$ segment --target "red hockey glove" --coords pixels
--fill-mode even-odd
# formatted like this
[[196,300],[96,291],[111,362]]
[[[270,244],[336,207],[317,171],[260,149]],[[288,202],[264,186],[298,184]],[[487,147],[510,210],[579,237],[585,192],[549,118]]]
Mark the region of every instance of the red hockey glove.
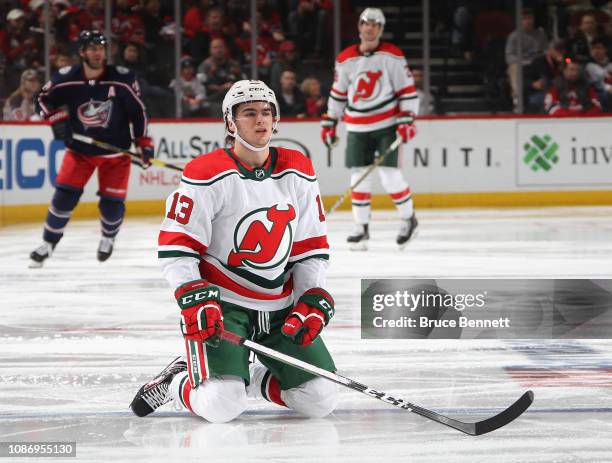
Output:
[[70,120],[69,113],[66,109],[62,108],[48,115],[46,119],[51,125],[54,137],[54,138],[62,140],[66,143],[72,139],[72,129],[70,124]]
[[218,345],[220,340],[216,335],[218,331],[223,329],[223,318],[220,303],[220,291],[218,287],[210,284],[204,280],[196,280],[184,284],[175,291],[175,296],[181,311],[181,330],[185,339],[204,342],[214,347]]
[[329,322],[334,314],[334,301],[330,294],[321,288],[312,288],[307,291],[300,297],[296,306],[289,312],[281,329],[282,334],[288,337],[295,343],[303,347],[310,345]]
[[338,121],[335,119],[330,118],[327,114],[323,114],[320,122],[321,126],[321,138],[326,147],[333,147],[339,142],[338,138],[336,134],[336,128]]
[[409,141],[417,135],[416,126],[414,125],[415,117],[414,113],[409,111],[404,112],[400,112],[396,117],[396,133],[402,138],[403,144]]
[[151,164],[150,160],[154,158],[154,145],[153,140],[149,137],[144,136],[136,139],[135,143],[141,158],[141,164],[144,169],[148,168]]

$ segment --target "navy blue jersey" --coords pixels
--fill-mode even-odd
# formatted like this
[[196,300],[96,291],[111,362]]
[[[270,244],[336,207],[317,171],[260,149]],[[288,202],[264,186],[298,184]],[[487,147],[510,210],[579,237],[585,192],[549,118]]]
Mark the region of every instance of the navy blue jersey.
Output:
[[[140,91],[134,75],[126,68],[120,66],[106,65],[104,73],[97,80],[86,80],[83,68],[80,64],[62,68],[52,76],[51,80],[43,87],[37,101],[41,115],[45,118],[50,114],[64,106],[68,108],[73,133],[82,134],[127,150],[131,146],[132,138],[138,138],[147,134],[147,120],[145,107],[140,98]],[[74,140],[67,143],[67,147],[76,152],[88,155],[96,155],[109,154],[106,150],[78,141]],[[131,122],[133,133],[129,130]]]

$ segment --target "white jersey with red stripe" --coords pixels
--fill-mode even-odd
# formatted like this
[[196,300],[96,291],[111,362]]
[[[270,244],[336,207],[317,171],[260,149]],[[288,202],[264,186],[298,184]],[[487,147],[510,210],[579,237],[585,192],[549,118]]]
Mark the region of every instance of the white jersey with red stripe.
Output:
[[187,282],[202,278],[220,287],[223,301],[259,311],[276,311],[287,307],[306,290],[315,287],[324,287],[329,255],[325,217],[322,207],[319,189],[312,162],[299,151],[271,147],[267,162],[260,168],[252,169],[242,164],[231,149],[219,149],[197,158],[186,165],[179,188],[170,195],[166,203],[166,217],[162,224],[158,244],[158,253],[165,276],[173,289]]
[[383,42],[371,53],[363,54],[357,44],[348,47],[337,56],[333,83],[328,102],[328,114],[331,118],[339,120],[343,115],[348,131],[359,132],[367,132],[395,125],[395,117],[399,111],[411,111],[416,115],[418,111],[418,97],[413,78],[402,51],[397,47],[387,42]]

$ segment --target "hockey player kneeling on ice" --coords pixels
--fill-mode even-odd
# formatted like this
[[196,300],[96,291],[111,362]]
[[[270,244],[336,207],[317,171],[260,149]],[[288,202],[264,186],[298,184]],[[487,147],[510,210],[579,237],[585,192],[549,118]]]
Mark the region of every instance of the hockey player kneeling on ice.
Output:
[[[366,8],[360,16],[358,26],[360,43],[349,46],[337,56],[333,82],[328,102],[328,110],[321,120],[321,138],[327,147],[337,145],[336,125],[343,116],[348,132],[346,154],[346,165],[351,171],[351,185],[355,184],[374,162],[376,151],[380,157],[388,150],[398,135],[405,144],[417,134],[414,122],[419,107],[417,93],[413,78],[402,51],[394,45],[380,40],[385,24],[384,12],[377,8]],[[418,224],[414,211],[411,190],[399,170],[399,148],[387,154],[377,169],[381,182],[396,206],[401,222],[396,242],[402,249],[414,235]],[[372,175],[368,176],[352,190],[352,206],[355,228],[347,239],[353,250],[367,250],[371,204]]]
[[178,357],[156,377],[140,389],[130,406],[136,415],[145,416],[171,400],[211,422],[228,422],[247,409],[247,397],[262,398],[312,417],[324,417],[335,409],[338,389],[334,383],[262,356],[249,366],[249,350],[220,340],[218,334],[223,329],[329,371],[336,371],[333,360],[319,334],[334,315],[334,299],[324,290],[329,254],[325,218],[312,162],[299,151],[268,146],[280,118],[276,95],[263,82],[243,80],[235,83],[225,96],[222,106],[229,148],[216,150],[193,160],[185,168],[180,187],[168,198],[165,219],[160,229],[158,254],[165,276],[173,289],[181,312],[181,329],[186,344],[186,361]]

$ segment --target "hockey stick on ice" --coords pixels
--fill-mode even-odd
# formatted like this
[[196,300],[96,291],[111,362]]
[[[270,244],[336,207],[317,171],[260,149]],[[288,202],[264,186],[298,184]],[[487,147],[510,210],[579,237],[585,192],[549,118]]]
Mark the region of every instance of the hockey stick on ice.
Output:
[[376,159],[368,168],[357,181],[346,190],[342,195],[329,209],[326,213],[326,215],[329,215],[335,211],[361,182],[377,168],[384,160],[389,154],[399,147],[402,142],[402,138],[398,135],[394,141],[384,153],[376,158]]
[[[115,152],[122,152],[127,154],[134,158],[138,161],[140,161],[140,155],[134,152],[122,149],[111,144],[106,143],[78,133],[73,133],[72,138],[81,142],[95,146],[107,150]],[[155,159],[151,159],[151,164],[159,167],[163,167],[179,171],[184,171],[182,167],[172,164],[167,163],[160,160]]]
[[403,399],[395,398],[384,392],[375,390],[365,385],[348,378],[330,372],[295,358],[269,348],[227,331],[221,331],[218,336],[225,341],[237,345],[241,345],[258,354],[264,355],[268,357],[344,386],[402,409],[407,410],[472,436],[480,435],[493,431],[506,425],[521,415],[532,404],[534,395],[532,391],[527,391],[512,405],[496,415],[487,419],[473,423],[462,422],[413,404]]

